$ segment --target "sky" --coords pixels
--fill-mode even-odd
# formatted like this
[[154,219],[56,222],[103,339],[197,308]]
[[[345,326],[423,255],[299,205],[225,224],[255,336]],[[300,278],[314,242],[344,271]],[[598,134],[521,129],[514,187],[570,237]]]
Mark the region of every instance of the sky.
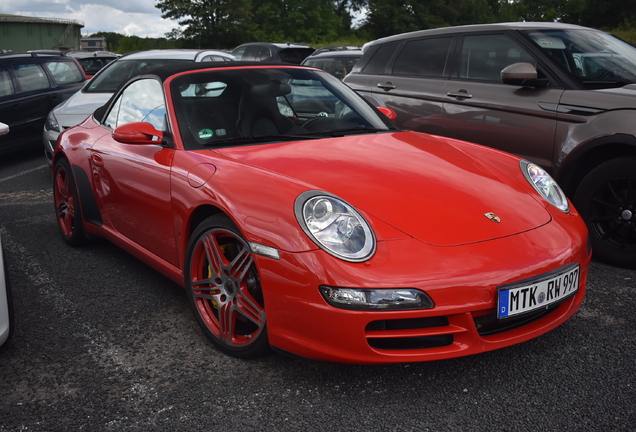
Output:
[[14,0],[1,0],[0,5],[0,14],[7,14],[51,18],[71,19],[83,22],[82,35],[87,35],[101,31],[108,32],[114,32],[129,36],[149,37],[154,38],[164,37],[166,33],[179,26],[176,21],[162,19],[160,10],[155,7],[155,0]]

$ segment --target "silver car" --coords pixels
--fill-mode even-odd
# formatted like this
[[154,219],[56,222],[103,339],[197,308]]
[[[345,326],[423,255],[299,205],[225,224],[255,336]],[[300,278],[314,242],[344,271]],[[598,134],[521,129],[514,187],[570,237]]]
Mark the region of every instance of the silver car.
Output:
[[[0,237],[0,345],[4,344],[11,336],[13,332],[12,311],[11,297],[10,292],[8,275],[4,255],[4,250]],[[4,135],[9,132],[9,128],[6,124],[0,123],[0,135]]]
[[140,71],[164,65],[173,62],[227,62],[236,60],[233,55],[225,52],[214,50],[187,50],[155,50],[132,53],[124,56],[110,63],[103,68],[76,93],[63,103],[55,107],[49,114],[44,127],[43,136],[44,152],[50,164],[56,139],[62,131],[78,124],[84,120],[98,108],[105,104],[121,83],[126,81],[132,76]]

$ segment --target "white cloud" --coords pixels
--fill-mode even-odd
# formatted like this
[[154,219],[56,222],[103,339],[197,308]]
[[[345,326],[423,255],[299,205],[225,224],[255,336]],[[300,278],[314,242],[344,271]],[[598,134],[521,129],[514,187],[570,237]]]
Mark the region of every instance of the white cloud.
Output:
[[162,19],[160,10],[154,7],[154,0],[114,0],[110,1],[94,0],[90,3],[76,0],[3,0],[0,4],[0,13],[48,18],[59,18],[83,21],[85,26],[82,30],[82,34],[90,34],[101,31],[108,32],[114,32],[130,36],[148,37],[159,38],[180,25],[175,21]]

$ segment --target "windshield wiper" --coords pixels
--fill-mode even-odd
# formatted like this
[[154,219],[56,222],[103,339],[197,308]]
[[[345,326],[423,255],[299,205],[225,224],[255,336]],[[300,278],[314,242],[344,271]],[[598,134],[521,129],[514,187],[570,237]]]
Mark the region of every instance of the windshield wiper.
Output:
[[239,144],[252,144],[268,142],[292,141],[314,139],[317,137],[309,135],[262,135],[260,136],[251,136],[231,138],[227,139],[214,141],[203,144],[205,146],[217,146]]
[[320,137],[328,136],[335,137],[344,136],[350,134],[370,133],[387,132],[396,131],[389,129],[369,128],[371,127],[357,126],[359,127],[353,127],[337,129],[321,132],[312,132],[311,134],[315,136],[322,136]]

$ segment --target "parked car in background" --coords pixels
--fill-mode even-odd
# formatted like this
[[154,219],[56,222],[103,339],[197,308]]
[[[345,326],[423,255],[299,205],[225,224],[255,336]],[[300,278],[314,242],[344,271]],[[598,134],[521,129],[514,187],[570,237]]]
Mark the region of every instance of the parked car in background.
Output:
[[[537,165],[486,147],[411,131],[399,132],[389,120],[339,80],[322,70],[292,65],[241,63],[226,66],[173,64],[131,78],[110,100],[81,124],[62,133],[55,148],[53,193],[59,232],[69,245],[78,246],[92,236],[107,238],[182,286],[203,333],[223,352],[238,357],[254,357],[271,348],[319,360],[355,363],[388,363],[433,360],[475,354],[516,344],[550,331],[572,316],[584,300],[590,252],[586,226],[555,182]],[[291,97],[301,85],[303,94],[334,101],[320,117]]]
[[0,346],[13,336],[14,328],[13,307],[11,295],[11,290],[8,272],[8,268],[6,262],[4,248],[2,244],[2,240],[0,237]]
[[475,142],[509,152],[528,159],[542,166],[557,180],[587,222],[596,258],[618,266],[636,268],[636,48],[604,32],[579,26],[556,23],[509,23],[465,26],[427,30],[387,37],[372,43],[345,82],[373,104],[394,109],[399,127]]
[[55,143],[60,132],[81,122],[109,99],[121,83],[125,82],[132,76],[142,71],[175,62],[230,62],[236,60],[233,55],[223,51],[211,50],[181,49],[183,50],[154,50],[137,52],[125,55],[109,64],[101,70],[76,93],[64,103],[57,106],[49,112],[43,130],[40,128],[40,137],[43,141],[45,155],[50,164]]
[[77,59],[84,71],[87,78],[88,79],[92,78],[97,72],[109,63],[122,56],[111,52],[103,51],[90,52],[74,51],[66,53],[66,55]]
[[289,42],[283,43],[274,43],[254,42],[240,45],[231,52],[239,61],[276,61],[295,64],[301,64],[304,59],[315,51],[315,48],[305,44]]
[[[4,248],[0,237],[0,345],[4,344],[12,335],[14,330],[13,317],[13,309],[11,295],[11,291],[8,272],[6,262]],[[0,123],[0,137],[9,133],[9,126],[3,123]]]
[[41,139],[42,129],[49,111],[81,88],[86,79],[83,70],[75,59],[63,56],[60,51],[7,54],[0,55],[0,121],[9,126],[10,132],[0,137],[0,154],[4,154],[20,149],[38,144]]
[[328,72],[338,78],[342,80],[345,76],[349,74],[363,53],[360,47],[325,47],[317,50],[311,55],[303,60],[302,65],[319,68]]

